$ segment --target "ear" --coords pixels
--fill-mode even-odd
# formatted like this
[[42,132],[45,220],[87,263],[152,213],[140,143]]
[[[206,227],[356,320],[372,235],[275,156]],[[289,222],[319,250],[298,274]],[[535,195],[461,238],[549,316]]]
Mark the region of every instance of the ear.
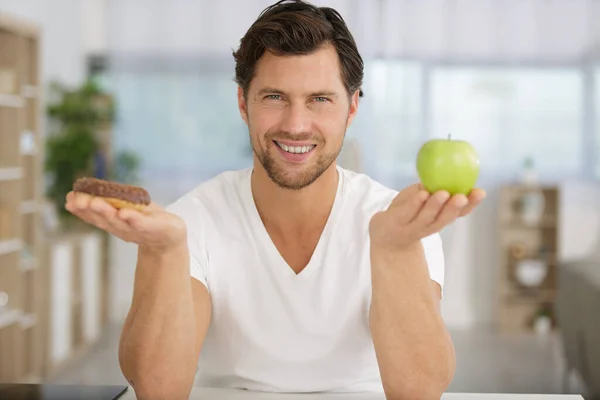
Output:
[[247,104],[246,100],[244,96],[243,90],[239,85],[238,88],[237,92],[238,102],[238,107],[242,118],[248,126],[248,119]]
[[359,97],[360,91],[356,90],[352,96],[350,100],[349,112],[347,122],[347,127],[345,128],[349,128],[358,110],[359,101]]

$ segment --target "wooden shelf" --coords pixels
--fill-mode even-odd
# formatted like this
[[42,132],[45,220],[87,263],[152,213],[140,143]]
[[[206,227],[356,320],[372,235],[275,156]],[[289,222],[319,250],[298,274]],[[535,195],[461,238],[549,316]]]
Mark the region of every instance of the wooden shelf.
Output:
[[518,304],[543,303],[547,303],[554,302],[557,294],[557,291],[554,289],[533,289],[525,290],[503,295],[503,300],[509,304]]
[[544,216],[539,222],[533,223],[527,223],[517,218],[508,219],[501,221],[502,227],[509,229],[541,229],[539,228],[547,229],[545,228],[552,229],[556,228],[557,222],[557,217],[553,215]]
[[13,239],[1,240],[0,241],[0,255],[4,255],[19,251],[21,250],[22,246],[22,240],[18,238]]
[[4,94],[0,94],[0,107],[19,108],[23,107],[25,103],[22,97],[16,95]]
[[21,179],[23,174],[23,171],[21,167],[10,167],[8,168],[0,168],[0,182],[5,181],[12,181]]
[[28,214],[35,213],[37,210],[37,204],[35,200],[26,200],[21,203],[21,205],[20,209],[22,214]]
[[36,261],[33,257],[29,256],[30,257],[23,257],[21,260],[20,267],[21,271],[28,271],[36,269],[37,265]]
[[38,155],[38,151],[34,149],[32,150],[22,150],[20,154],[24,156],[34,156]]
[[22,88],[21,92],[21,96],[26,99],[37,99],[40,97],[40,93],[39,89],[35,86],[31,85],[23,85]]
[[11,311],[7,311],[0,314],[0,329],[2,329],[17,323],[21,321],[22,312],[19,310],[9,310]]
[[500,263],[498,279],[497,326],[499,330],[511,332],[536,332],[536,325],[540,327],[546,325],[550,321],[552,328],[556,328],[556,320],[554,316],[554,305],[556,300],[558,281],[557,264],[558,260],[560,219],[559,214],[560,193],[557,186],[508,185],[502,188],[500,192],[498,215],[498,245],[500,257]]
[[21,315],[20,320],[21,328],[25,330],[25,329],[29,329],[35,327],[37,323],[37,315],[33,314],[27,314],[25,315]]
[[[44,189],[43,181],[44,137],[43,113],[45,106],[43,86],[40,81],[40,31],[29,23],[0,13],[0,125],[0,293],[6,294],[10,311],[0,315],[0,381],[40,382],[60,371],[60,366],[68,363],[99,339],[101,330],[105,325],[109,299],[107,251],[108,235],[89,228],[81,232],[74,230],[53,235],[43,231]],[[104,139],[110,139],[108,129]]]
[[41,216],[39,206],[43,200],[43,151],[42,112],[43,102],[39,74],[39,50],[40,32],[37,27],[21,19],[0,13],[0,135],[0,291],[7,294],[9,311],[0,315],[0,381],[17,381],[32,380],[44,375],[45,350],[47,297],[44,291],[44,264],[42,258],[44,236],[40,229]]

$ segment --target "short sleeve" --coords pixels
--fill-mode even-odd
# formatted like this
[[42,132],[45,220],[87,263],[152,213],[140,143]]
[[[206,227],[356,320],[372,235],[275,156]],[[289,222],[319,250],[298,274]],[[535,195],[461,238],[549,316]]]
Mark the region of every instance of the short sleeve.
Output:
[[177,215],[186,223],[188,244],[190,260],[190,273],[191,277],[200,281],[208,288],[208,280],[207,275],[208,265],[208,261],[206,245],[202,221],[203,208],[199,203],[190,199],[189,194],[166,207],[167,212]]
[[427,264],[429,270],[430,278],[441,286],[442,290],[442,297],[443,293],[445,272],[445,261],[442,240],[438,232],[422,239],[422,242]]

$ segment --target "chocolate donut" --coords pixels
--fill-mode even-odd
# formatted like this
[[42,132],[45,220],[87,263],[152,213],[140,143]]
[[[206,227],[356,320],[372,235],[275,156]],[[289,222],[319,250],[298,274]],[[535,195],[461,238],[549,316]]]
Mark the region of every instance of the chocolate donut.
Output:
[[150,204],[151,200],[149,193],[144,189],[140,187],[88,177],[84,177],[76,180],[73,185],[73,191],[87,194],[93,196],[100,197],[117,209],[126,208],[131,208],[139,210],[143,210],[146,206]]

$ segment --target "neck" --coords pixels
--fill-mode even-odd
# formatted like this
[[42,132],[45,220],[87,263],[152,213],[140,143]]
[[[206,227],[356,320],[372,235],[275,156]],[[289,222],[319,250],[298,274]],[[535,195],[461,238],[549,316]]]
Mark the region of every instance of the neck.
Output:
[[316,224],[320,224],[323,219],[328,217],[334,203],[338,185],[338,175],[335,162],[312,184],[300,190],[283,189],[272,181],[260,163],[256,161],[251,180],[252,192],[257,209],[264,223],[283,231],[311,228]]

